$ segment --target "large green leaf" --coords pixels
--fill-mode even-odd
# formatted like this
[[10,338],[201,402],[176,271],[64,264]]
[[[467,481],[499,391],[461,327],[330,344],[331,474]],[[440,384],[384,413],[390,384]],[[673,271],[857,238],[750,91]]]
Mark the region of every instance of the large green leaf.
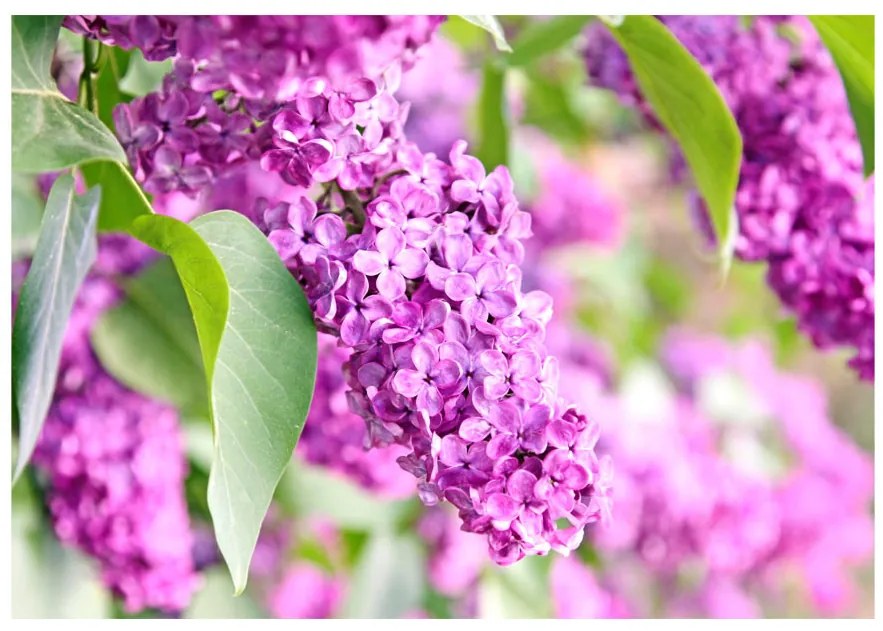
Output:
[[124,162],[125,154],[111,131],[94,115],[66,99],[57,89],[49,74],[49,67],[61,20],[59,16],[12,16],[12,164],[15,171],[36,173],[60,170],[85,161],[102,158]]
[[310,309],[301,289],[261,232],[243,216],[227,210],[199,217],[192,225],[218,259],[229,284],[229,312],[210,382],[210,395],[215,433],[215,454],[209,482],[209,502],[218,544],[232,575],[236,592],[241,592],[246,585],[248,568],[262,522],[277,485],[289,461],[303,426],[312,396],[316,365],[316,333]]
[[154,214],[148,199],[125,165],[119,162],[102,160],[82,164],[80,170],[89,186],[100,184],[103,189],[98,226],[100,231],[130,231],[132,222],[139,216]]
[[831,54],[842,77],[856,129],[862,148],[864,163],[864,169],[866,176],[874,171],[874,15],[817,15],[809,17]]
[[625,51],[641,91],[664,126],[677,141],[691,169],[698,189],[707,205],[721,251],[724,268],[728,267],[737,230],[737,219],[733,207],[741,162],[742,142],[736,122],[713,81],[687,50],[663,24],[654,17],[630,15],[616,21],[604,20],[609,29]]
[[594,17],[590,15],[564,15],[551,17],[545,20],[530,22],[512,43],[513,53],[505,58],[507,64],[512,67],[525,65],[544,55],[563,47],[576,37]]
[[491,35],[498,50],[506,52],[511,52],[512,50],[507,41],[502,27],[496,17],[492,15],[460,15],[460,17],[472,24],[486,31]]
[[48,198],[41,230],[28,274],[22,287],[13,329],[12,346],[12,388],[19,424],[19,448],[15,476],[19,476],[30,458],[43,425],[53,394],[63,338],[78,290],[96,255],[96,227],[100,190],[95,188],[82,197],[75,196],[73,177],[63,174],[53,185]]
[[370,538],[354,569],[343,610],[345,617],[365,619],[384,619],[399,618],[404,614],[418,610],[421,606],[426,588],[426,572],[424,551],[416,537],[410,534],[394,534],[390,532],[379,532]]
[[539,557],[533,556],[524,559],[518,563],[511,566],[494,568],[483,572],[477,589],[478,615],[483,619],[542,618],[549,618],[554,615],[549,598],[537,598],[535,594],[543,594],[548,588],[550,565],[550,557]]
[[126,299],[117,306],[105,312],[97,322],[91,334],[92,345],[104,368],[119,381],[143,394],[170,402],[187,414],[208,414],[207,387],[197,335],[187,299],[171,261],[164,257],[134,278],[125,282]]
[[477,104],[478,138],[475,154],[484,164],[486,169],[490,170],[499,165],[508,164],[510,134],[505,91],[505,69],[492,61],[488,61],[484,66],[482,84]]

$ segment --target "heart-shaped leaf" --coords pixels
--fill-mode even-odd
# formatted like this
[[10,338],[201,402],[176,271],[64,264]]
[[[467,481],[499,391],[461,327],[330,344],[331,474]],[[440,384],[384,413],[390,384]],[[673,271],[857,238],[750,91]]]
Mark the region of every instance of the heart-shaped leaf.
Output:
[[101,158],[124,162],[126,158],[122,148],[112,133],[96,116],[68,100],[58,90],[49,74],[49,67],[61,21],[59,16],[12,16],[12,164],[15,171],[36,173],[56,171],[87,161]]

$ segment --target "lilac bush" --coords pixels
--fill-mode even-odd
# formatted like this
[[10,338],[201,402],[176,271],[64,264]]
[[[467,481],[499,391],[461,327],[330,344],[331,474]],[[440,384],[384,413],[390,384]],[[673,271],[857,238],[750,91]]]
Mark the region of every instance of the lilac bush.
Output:
[[[850,346],[856,351],[849,363],[863,379],[873,380],[874,336],[873,196],[864,194],[861,152],[840,77],[831,57],[804,17],[754,17],[746,27],[738,16],[670,16],[662,19],[713,78],[734,115],[743,138],[744,152],[735,205],[741,227],[735,243],[735,254],[742,260],[768,262],[767,281],[817,347]],[[600,25],[591,29],[585,56],[591,82],[619,93],[625,102],[637,104],[645,115],[654,121],[650,107],[643,101],[623,53]],[[692,197],[698,215],[706,216],[697,196]],[[707,229],[707,218],[700,222]]]

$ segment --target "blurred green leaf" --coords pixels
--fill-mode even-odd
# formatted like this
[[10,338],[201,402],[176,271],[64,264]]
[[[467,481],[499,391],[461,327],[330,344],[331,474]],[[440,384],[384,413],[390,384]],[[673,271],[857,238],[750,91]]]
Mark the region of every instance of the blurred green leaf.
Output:
[[13,619],[45,619],[104,618],[110,613],[111,597],[101,581],[97,570],[82,553],[61,545],[41,515],[41,500],[24,484],[14,487],[12,499],[10,565],[13,578],[11,582],[11,615]]
[[490,171],[497,166],[507,164],[509,156],[509,137],[510,133],[505,92],[505,70],[489,60],[484,66],[482,83],[477,103],[478,115],[477,145],[474,153],[483,163],[486,169]]
[[12,168],[19,172],[38,173],[56,171],[87,161],[101,158],[125,162],[125,154],[111,131],[93,114],[66,99],[58,90],[49,74],[49,67],[61,21],[61,16],[19,16],[12,18]]
[[343,610],[345,617],[363,619],[396,618],[419,609],[422,604],[426,587],[426,561],[423,547],[415,536],[410,534],[395,535],[388,532],[379,532],[371,537],[353,571]]
[[551,77],[537,69],[532,69],[526,73],[527,81],[524,93],[524,113],[521,120],[524,124],[536,126],[559,141],[573,144],[583,142],[588,138],[589,130],[586,121],[574,106],[570,85],[558,78]]
[[849,102],[850,108],[862,149],[865,175],[874,173],[874,15],[814,15],[809,17],[831,54],[841,75]]
[[486,31],[491,35],[498,50],[505,52],[513,52],[507,41],[502,27],[496,17],[492,15],[460,15],[460,17],[472,24]]
[[[210,396],[215,434],[215,454],[209,484],[209,501],[218,544],[230,570],[237,593],[245,588],[250,560],[267,510],[301,432],[312,397],[316,367],[316,331],[312,313],[302,291],[264,235],[242,215],[231,211],[218,211],[198,218],[191,225],[217,258],[229,287],[229,310],[216,359],[210,363]],[[185,290],[191,289],[182,275]]]
[[513,565],[505,567],[494,567],[486,569],[481,576],[478,589],[478,616],[486,619],[537,618],[551,618],[553,614],[548,596],[548,580],[550,569],[550,557],[528,557]]
[[410,501],[385,499],[364,489],[341,475],[321,467],[310,465],[295,457],[286,472],[277,495],[278,501],[299,517],[320,517],[332,521],[337,527],[364,530],[393,529],[410,513],[412,505]]
[[125,165],[119,162],[100,160],[80,165],[80,171],[89,186],[102,185],[102,195],[98,227],[102,231],[130,231],[130,227],[134,219],[142,215],[152,215],[153,211],[148,199]]
[[148,396],[170,402],[186,413],[208,414],[207,386],[195,327],[186,296],[171,261],[167,258],[163,258],[125,284],[127,299],[102,315],[91,332],[92,345],[104,368],[121,383]]
[[77,293],[96,255],[96,227],[100,189],[93,189],[80,198],[74,194],[74,180],[69,174],[57,179],[50,192],[32,262],[21,290],[12,336],[12,392],[19,423],[19,448],[15,479],[21,474],[30,458],[44,422],[53,394],[63,338]]
[[733,204],[740,171],[742,141],[736,122],[714,83],[695,59],[664,25],[654,17],[629,15],[617,27],[605,21],[610,31],[626,52],[636,79],[643,94],[664,126],[677,141],[693,174],[698,189],[707,205],[717,237],[723,268],[728,270],[738,226]]
[[561,16],[553,16],[548,19],[531,21],[512,43],[513,53],[505,58],[507,64],[512,67],[522,66],[530,63],[544,55],[564,47],[579,34],[594,17],[590,15],[565,15]]
[[267,612],[248,594],[235,597],[230,594],[228,580],[223,569],[215,567],[209,569],[202,574],[203,586],[196,594],[189,608],[185,611],[184,618],[191,619],[247,619],[268,618]]
[[139,49],[133,49],[127,70],[119,83],[119,87],[122,92],[137,97],[143,96],[158,89],[161,85],[164,76],[172,70],[172,59],[156,62],[146,60]]
[[12,173],[12,197],[11,252],[13,261],[28,257],[32,254],[36,245],[43,213],[43,202],[35,178],[26,174]]

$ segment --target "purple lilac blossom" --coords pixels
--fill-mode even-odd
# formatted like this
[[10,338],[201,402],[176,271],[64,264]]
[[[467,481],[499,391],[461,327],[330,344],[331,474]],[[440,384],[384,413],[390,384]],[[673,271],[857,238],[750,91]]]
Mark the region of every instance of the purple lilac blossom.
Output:
[[[735,204],[741,225],[734,249],[741,260],[768,262],[768,282],[817,347],[854,346],[856,354],[849,362],[862,379],[874,380],[874,274],[873,195],[865,195],[861,153],[839,72],[808,21],[802,17],[754,17],[747,27],[738,16],[671,16],[661,18],[711,75],[734,114],[743,138],[744,152]],[[644,114],[653,122],[652,111],[640,95],[622,52],[603,28],[593,28],[585,52],[588,71],[593,83],[616,91],[626,103],[637,103]],[[697,216],[708,216],[700,205],[695,205]],[[699,222],[707,233],[708,220]]]
[[[796,584],[806,596],[802,601],[813,612],[828,615],[848,615],[855,610],[860,583],[857,572],[873,559],[873,523],[870,512],[873,495],[873,463],[829,418],[824,394],[813,380],[777,369],[768,351],[755,341],[736,344],[675,329],[665,338],[661,354],[672,384],[649,391],[627,386],[617,395],[597,392],[583,403],[592,407],[603,427],[603,444],[617,462],[616,528],[594,530],[593,539],[605,569],[597,579],[611,597],[622,597],[634,615],[754,617],[767,613],[784,615],[785,591]],[[640,589],[625,579],[634,574],[644,578]],[[739,406],[713,404],[738,397]],[[561,372],[572,372],[564,357]]]
[[529,235],[529,216],[518,210],[508,173],[500,167],[488,175],[478,161],[466,154],[463,141],[451,150],[450,165],[401,142],[380,186],[360,194],[337,184],[344,194],[326,196],[320,207],[309,198],[291,205],[284,221],[267,220],[271,240],[306,289],[320,328],[346,339],[353,352],[345,366],[351,408],[367,420],[374,444],[399,443],[410,449],[398,462],[418,479],[419,497],[430,505],[444,499],[458,506],[464,530],[486,534],[493,560],[505,565],[529,554],[545,554],[553,549],[566,553],[581,542],[583,527],[605,515],[610,466],[593,452],[598,426],[556,396],[557,383],[545,377],[552,362],[543,345],[543,329],[551,314],[550,298],[541,292],[520,292],[521,239]]
[[81,289],[66,331],[55,393],[33,459],[46,483],[45,496],[55,532],[62,542],[77,547],[98,561],[104,583],[121,598],[127,611],[135,612],[148,608],[174,613],[184,610],[198,585],[193,558],[194,539],[190,527],[183,485],[187,469],[176,410],[126,389],[102,369],[89,343],[90,332],[99,315],[117,301],[121,294],[111,278],[118,274],[133,274],[147,260],[141,248],[125,237],[103,237],[97,263]]
[[[344,147],[355,142],[360,153],[371,152],[380,125],[392,123],[405,114],[389,96],[398,86],[401,72],[415,63],[420,47],[429,41],[442,18],[430,16],[69,16],[64,24],[72,30],[124,48],[139,47],[148,59],[174,58],[174,66],[160,90],[117,107],[114,113],[115,128],[136,175],[149,193],[162,193],[177,190],[196,195],[226,171],[263,155],[290,184],[308,186],[316,169],[331,178],[342,164],[331,153],[351,153]],[[351,135],[339,138],[339,148],[321,141],[300,143],[300,136],[313,130],[331,131],[341,118],[352,119],[354,124],[365,125],[366,144]],[[274,144],[274,129],[267,122],[274,118],[285,120],[294,136],[276,135],[277,151],[267,152]],[[275,116],[286,103],[282,118]]]
[[333,337],[319,333],[319,357],[315,388],[309,413],[297,447],[300,454],[309,462],[339,471],[362,486],[382,496],[397,498],[409,496],[413,489],[413,478],[396,465],[396,459],[408,452],[405,448],[399,445],[370,449],[365,421],[349,409],[346,393],[347,387],[341,368],[346,362],[350,353],[337,346]]

